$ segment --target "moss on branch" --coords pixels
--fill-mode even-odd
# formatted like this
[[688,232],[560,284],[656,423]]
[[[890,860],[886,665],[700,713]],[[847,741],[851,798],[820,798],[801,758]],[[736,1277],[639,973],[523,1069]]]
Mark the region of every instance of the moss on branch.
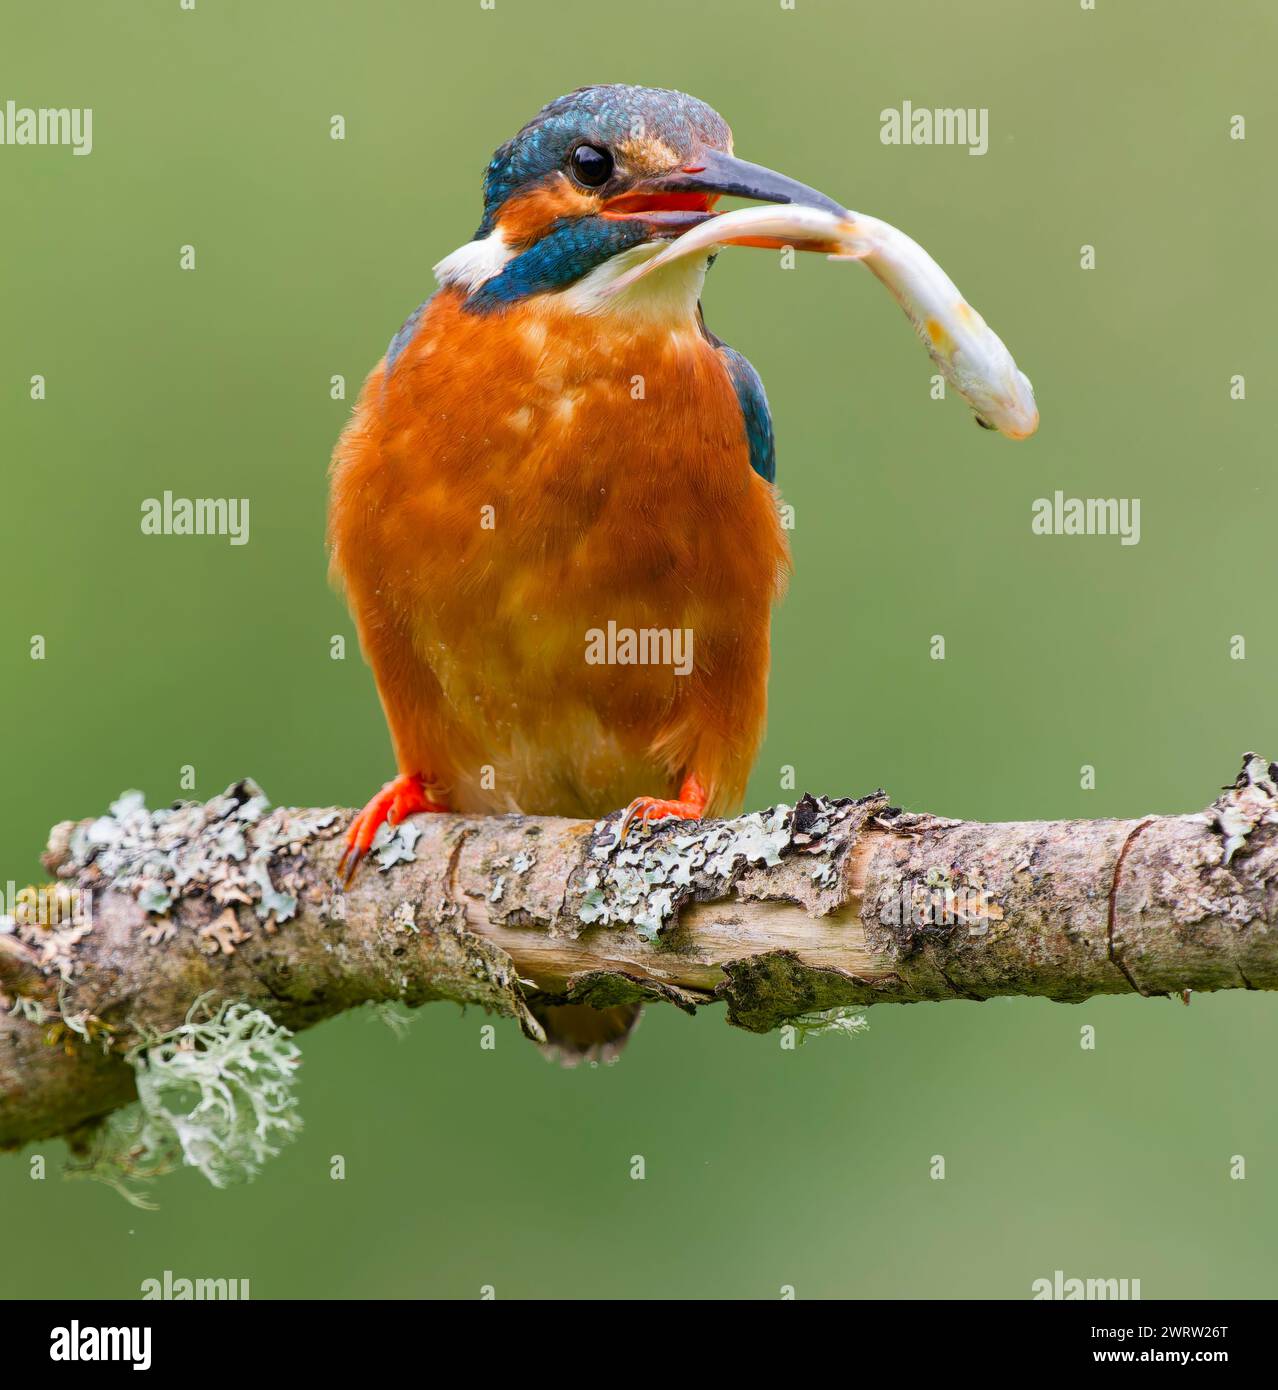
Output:
[[[1121,820],[980,824],[900,811],[880,791],[855,800],[812,797],[727,821],[660,824],[626,845],[616,843],[617,816],[595,824],[531,817],[420,816],[380,834],[369,863],[347,891],[336,877],[347,810],[272,808],[248,780],[207,801],[148,811],[137,792],[120,797],[104,816],[54,827],[45,860],[55,888],[0,924],[0,1147],[66,1133],[102,1167],[92,1127],[143,1093],[160,1067],[211,1047],[191,1009],[202,999],[225,1024],[252,1017],[280,1038],[359,1004],[416,1006],[445,998],[514,1019],[529,1038],[541,1038],[529,1002],[670,1003],[688,1012],[722,1001],[729,1023],[749,1030],[854,1031],[855,1009],[868,1004],[1031,995],[1071,1002],[1099,993],[1167,994],[1229,987],[1278,989],[1278,767],[1249,753],[1238,776],[1207,810],[1190,815]],[[170,1113],[168,1141],[160,1142],[156,1106],[142,1115],[152,1126],[130,1149],[142,1167],[199,1149],[172,1140],[206,1096]]]

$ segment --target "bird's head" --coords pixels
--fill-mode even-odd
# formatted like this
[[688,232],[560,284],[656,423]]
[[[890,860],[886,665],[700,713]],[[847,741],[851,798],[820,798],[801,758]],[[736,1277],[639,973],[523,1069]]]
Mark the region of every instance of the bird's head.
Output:
[[482,313],[552,293],[579,313],[623,309],[669,314],[695,308],[707,259],[655,273],[620,304],[604,294],[610,282],[668,241],[713,216],[720,195],[811,206],[847,215],[835,201],[793,179],[733,156],[731,130],[707,104],[677,91],[623,85],[586,87],[552,102],[493,155],[484,179],[484,215],[473,241],[440,262],[435,271],[442,285],[458,285],[467,296],[467,307]]

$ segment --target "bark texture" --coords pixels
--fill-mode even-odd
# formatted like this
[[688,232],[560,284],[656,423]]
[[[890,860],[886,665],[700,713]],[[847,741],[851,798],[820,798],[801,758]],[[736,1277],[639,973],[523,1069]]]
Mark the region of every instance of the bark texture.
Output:
[[1235,782],[1203,813],[1129,820],[977,824],[900,811],[880,792],[853,801],[812,798],[732,820],[663,825],[618,847],[615,816],[597,824],[536,817],[420,816],[383,835],[349,891],[335,877],[349,811],[274,809],[248,781],[209,801],[150,812],[130,793],[97,820],[55,826],[44,859],[57,887],[0,922],[0,1147],[79,1130],[135,1096],[127,1050],[180,1024],[200,995],[247,1000],[295,1030],[365,1002],[455,1000],[517,1019],[528,1037],[539,1038],[529,999],[609,1004],[661,1000],[688,1011],[722,1000],[730,1023],[758,1033],[841,1006],[1023,994],[1070,1002],[1101,994],[1278,988],[1278,766],[1249,753]]

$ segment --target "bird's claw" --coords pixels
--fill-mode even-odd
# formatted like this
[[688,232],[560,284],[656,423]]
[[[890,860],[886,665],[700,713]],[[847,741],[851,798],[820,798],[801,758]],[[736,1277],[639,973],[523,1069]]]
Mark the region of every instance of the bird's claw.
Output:
[[634,799],[625,809],[618,828],[616,845],[623,846],[636,823],[646,826],[659,821],[672,819],[699,820],[705,807],[686,801],[667,800],[650,796],[642,796]]
[[347,832],[346,845],[338,866],[344,889],[349,887],[383,823],[396,826],[408,816],[421,812],[447,812],[447,806],[432,800],[428,794],[425,777],[421,774],[401,774],[383,786],[354,818]]

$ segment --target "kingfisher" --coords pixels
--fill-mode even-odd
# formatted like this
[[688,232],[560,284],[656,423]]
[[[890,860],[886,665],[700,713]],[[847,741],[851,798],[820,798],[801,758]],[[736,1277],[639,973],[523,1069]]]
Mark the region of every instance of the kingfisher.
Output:
[[[847,212],[820,191],[734,155],[730,127],[708,104],[675,90],[600,84],[554,99],[492,156],[483,180],[483,214],[474,238],[435,265],[438,290],[409,316],[368,378],[333,456],[328,535],[333,577],[344,590],[380,695],[398,770],[351,823],[345,863],[352,874],[382,826],[418,813],[529,814],[597,819],[624,807],[620,837],[653,820],[733,814],[740,806],[765,725],[771,611],[787,580],[790,557],[779,514],[773,427],[763,384],[748,360],[706,328],[700,300],[713,249],[662,268],[616,293],[619,277],[710,217],[722,196]],[[600,1009],[551,1001],[535,1006],[551,1051],[566,1063],[614,1058],[639,1015],[634,1005]]]

